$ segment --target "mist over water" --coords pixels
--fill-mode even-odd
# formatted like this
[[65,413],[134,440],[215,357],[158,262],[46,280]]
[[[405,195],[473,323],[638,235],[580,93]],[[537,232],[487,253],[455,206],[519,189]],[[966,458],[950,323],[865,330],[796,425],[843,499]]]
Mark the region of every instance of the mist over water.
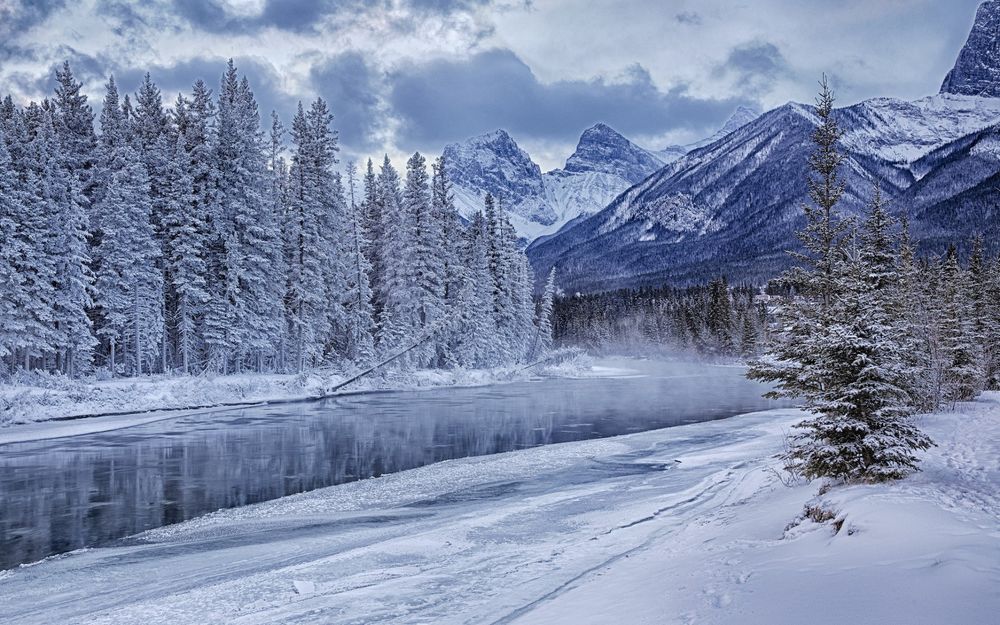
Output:
[[151,528],[182,521],[222,508],[240,506],[327,486],[416,467],[451,458],[489,454],[554,443],[597,438],[722,418],[779,405],[761,398],[764,386],[745,380],[742,368],[680,362],[615,360],[600,363],[635,369],[632,376],[582,379],[549,379],[488,387],[360,395],[316,402],[235,410],[175,419],[121,430],[50,440],[0,446],[0,569],[83,547],[98,545]]

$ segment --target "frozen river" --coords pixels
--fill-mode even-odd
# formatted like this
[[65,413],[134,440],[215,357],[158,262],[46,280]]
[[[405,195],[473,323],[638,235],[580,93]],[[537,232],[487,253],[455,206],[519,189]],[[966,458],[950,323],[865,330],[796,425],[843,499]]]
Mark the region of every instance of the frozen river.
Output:
[[601,364],[631,371],[605,377],[545,379],[479,388],[459,388],[357,395],[316,402],[259,407],[188,416],[118,430],[49,440],[0,445],[0,569],[83,547],[104,545],[138,532],[191,519],[219,509],[241,506],[328,486],[405,470],[449,459],[490,454],[555,443],[605,437],[722,418],[775,406],[759,397],[763,387],[745,380],[740,368],[618,359]]

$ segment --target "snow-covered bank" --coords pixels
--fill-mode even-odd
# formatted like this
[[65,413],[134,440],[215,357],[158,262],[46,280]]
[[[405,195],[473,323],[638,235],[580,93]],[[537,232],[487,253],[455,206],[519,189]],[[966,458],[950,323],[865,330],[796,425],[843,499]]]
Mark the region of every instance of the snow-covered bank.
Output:
[[[614,438],[547,446],[499,455],[455,460],[218,513],[148,533],[121,546],[83,551],[11,571],[0,577],[0,603],[8,623],[544,623],[740,623],[988,624],[1000,611],[1000,395],[994,393],[956,413],[923,417],[924,426],[940,445],[925,454],[924,472],[894,485],[836,489],[815,500],[816,485],[783,486],[775,468],[785,433],[802,415],[780,410]],[[824,524],[800,518],[807,503],[834,513]]]
[[[163,418],[168,415],[138,415],[125,413],[149,413],[153,411],[192,411],[221,406],[249,405],[272,402],[306,400],[323,396],[332,388],[348,379],[348,375],[317,371],[297,375],[259,374],[216,376],[154,376],[105,380],[83,380],[42,373],[23,375],[14,383],[0,384],[0,427],[83,416],[106,415],[127,416],[128,423],[140,423]],[[587,356],[577,356],[561,362],[526,369],[522,366],[492,369],[423,370],[408,372],[389,371],[360,379],[345,388],[344,392],[433,388],[448,386],[477,386],[521,380],[540,375],[571,376],[620,375],[624,372],[597,370]],[[122,419],[105,418],[106,422],[122,428]],[[63,427],[66,431],[79,432],[80,425]]]

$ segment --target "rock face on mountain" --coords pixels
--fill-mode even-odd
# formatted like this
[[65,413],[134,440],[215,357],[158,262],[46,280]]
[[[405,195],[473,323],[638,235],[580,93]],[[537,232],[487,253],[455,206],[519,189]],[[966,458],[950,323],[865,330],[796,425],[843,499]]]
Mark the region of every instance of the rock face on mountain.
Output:
[[505,207],[516,221],[550,225],[556,220],[556,215],[546,201],[541,169],[505,130],[498,130],[468,140],[464,142],[451,144],[445,147],[443,154],[450,178],[454,184],[455,199],[460,211],[466,216],[483,207],[483,196],[488,192],[502,199]]
[[575,151],[567,160],[563,171],[570,173],[599,172],[614,175],[633,184],[637,184],[664,165],[663,161],[630,141],[606,124],[599,123],[583,132]]
[[969,39],[961,51],[954,67],[947,75],[941,88],[941,93],[989,97],[1000,97],[1000,0],[988,0],[979,7]]

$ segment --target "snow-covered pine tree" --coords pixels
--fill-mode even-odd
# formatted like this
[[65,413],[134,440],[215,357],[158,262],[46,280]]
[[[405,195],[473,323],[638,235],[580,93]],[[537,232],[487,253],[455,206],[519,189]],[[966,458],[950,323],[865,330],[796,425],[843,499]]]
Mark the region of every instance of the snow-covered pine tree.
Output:
[[[25,348],[30,335],[33,322],[30,313],[32,306],[36,305],[30,296],[27,282],[29,275],[24,266],[32,257],[26,234],[21,230],[30,223],[26,199],[9,153],[3,132],[0,128],[0,243],[0,293],[4,293],[0,300],[0,375],[11,372],[16,366],[15,357],[18,351]],[[3,366],[5,361],[10,363],[8,367]]]
[[829,477],[847,482],[879,482],[902,477],[916,468],[917,459],[913,452],[928,448],[931,442],[910,421],[913,408],[906,386],[907,378],[903,344],[894,319],[894,288],[898,280],[889,218],[877,188],[870,212],[861,235],[861,248],[852,245],[842,263],[836,270],[837,282],[831,308],[831,325],[823,337],[829,373],[824,391],[812,404],[811,409],[817,416],[803,423],[804,432],[796,437],[789,459],[805,477]]
[[279,223],[267,200],[268,175],[259,113],[254,96],[246,78],[240,79],[231,59],[221,81],[213,146],[213,171],[212,243],[209,247],[209,281],[210,303],[206,311],[205,324],[213,365],[221,371],[238,370],[250,363],[259,370],[274,353],[281,333],[280,299],[283,276],[274,273],[282,267]]
[[544,289],[538,304],[535,339],[528,357],[530,361],[551,350],[553,340],[552,331],[553,312],[555,293],[555,267],[550,270]]
[[[281,303],[284,276],[281,245],[280,225],[270,200],[270,176],[268,170],[258,107],[248,80],[244,75],[236,92],[237,132],[240,143],[235,179],[240,181],[242,191],[240,199],[234,207],[233,218],[244,264],[239,287],[241,302],[237,309],[244,312],[240,325],[244,328],[241,349],[247,355],[252,355],[255,369],[261,372],[267,359],[273,357],[281,332]],[[234,198],[230,191],[226,196]]]
[[727,354],[732,352],[733,346],[733,332],[732,305],[727,280],[723,277],[709,282],[709,297],[707,326],[712,339],[714,350],[719,354]]
[[[169,130],[169,118],[163,105],[161,92],[147,71],[136,95],[136,106],[127,119],[131,143],[145,167],[150,185],[149,194],[151,205],[150,219],[154,229],[154,235],[161,252],[156,258],[157,267],[163,276],[163,283],[169,286],[173,281],[166,273],[165,261],[172,256],[164,224],[169,204],[167,194],[167,171],[173,144]],[[163,338],[159,369],[167,370],[172,355],[167,352],[170,345],[166,322],[162,328]],[[176,318],[176,301],[174,297],[170,297],[160,304],[168,306],[161,317],[165,319]]]
[[513,303],[513,319],[515,339],[512,352],[512,360],[504,364],[524,361],[532,347],[534,338],[536,335],[534,289],[535,280],[533,271],[527,258],[516,246],[513,250],[511,265],[511,287]]
[[994,375],[993,363],[996,359],[997,345],[987,342],[987,337],[991,334],[992,326],[995,322],[992,317],[991,288],[992,276],[984,256],[982,236],[977,234],[973,239],[968,272],[968,285],[969,291],[967,296],[970,300],[970,311],[972,318],[972,339],[978,347],[976,355],[981,375],[977,388],[977,394],[987,388],[987,383]]
[[896,273],[898,280],[895,290],[895,302],[893,310],[899,335],[903,346],[904,362],[907,380],[907,390],[915,406],[921,410],[933,410],[940,401],[938,393],[939,385],[935,364],[938,343],[937,328],[930,303],[933,298],[929,296],[925,274],[918,261],[911,241],[908,220],[904,211],[900,218],[899,236]]
[[494,299],[493,282],[489,264],[489,234],[485,217],[482,211],[478,211],[471,217],[471,222],[466,232],[465,254],[468,279],[462,286],[458,296],[459,317],[462,321],[463,329],[461,333],[462,341],[456,352],[456,359],[463,366],[490,366],[496,362],[496,328],[493,312]]
[[953,405],[957,402],[971,400],[978,393],[982,374],[979,357],[979,346],[976,336],[973,314],[971,291],[968,277],[959,264],[957,249],[952,245],[948,250],[940,271],[939,295],[941,304],[941,352],[945,366],[943,380],[943,399]]
[[515,306],[514,279],[514,267],[515,257],[519,253],[516,247],[516,234],[503,209],[502,198],[495,198],[488,192],[484,199],[484,213],[486,241],[492,298],[492,325],[495,329],[492,352],[494,356],[493,365],[497,365],[515,360],[522,346]]
[[351,274],[348,283],[348,295],[346,308],[349,320],[349,337],[346,357],[360,367],[371,364],[374,359],[374,341],[375,325],[372,307],[372,292],[369,281],[371,267],[366,252],[370,245],[365,228],[366,221],[362,206],[358,205],[356,194],[357,178],[357,168],[354,161],[348,161],[346,168],[350,225],[350,260]]
[[300,104],[292,125],[292,137],[295,145],[290,172],[289,207],[285,229],[289,277],[286,304],[290,343],[290,364],[298,371],[320,363],[331,337],[332,302],[327,297],[331,266],[338,262],[337,255],[340,250],[335,233],[328,231],[331,225],[329,193],[335,188],[332,168],[336,161],[336,136],[329,129],[330,117],[324,102],[317,100],[312,106],[308,115]]
[[178,129],[176,145],[167,168],[168,183],[165,187],[168,193],[167,219],[164,225],[168,237],[170,256],[166,261],[167,273],[171,280],[170,289],[175,299],[174,318],[169,321],[178,367],[186,374],[191,373],[199,362],[200,340],[198,333],[198,323],[208,298],[206,287],[205,240],[207,226],[203,206],[197,199],[192,171],[192,159],[187,149],[189,124],[185,124]]
[[990,390],[1000,390],[1000,255],[989,265],[989,283],[987,299],[987,315],[988,321],[984,338],[984,344],[989,347],[984,375],[986,388]]
[[383,238],[382,233],[382,199],[380,195],[380,184],[375,172],[372,160],[368,158],[363,181],[363,197],[360,208],[368,244],[364,251],[371,269],[369,273],[369,279],[372,292],[372,314],[376,324],[376,336],[378,332],[378,325],[381,318],[384,302],[382,298],[384,290],[382,286],[384,273],[381,242]]
[[79,182],[82,198],[81,202],[85,211],[90,211],[95,186],[94,169],[97,157],[96,150],[97,141],[94,130],[94,114],[88,102],[87,96],[81,92],[82,85],[74,76],[68,61],[64,61],[63,65],[55,71],[56,85],[53,103],[55,107],[54,116],[55,129],[61,146],[60,153],[67,169]]
[[[350,285],[352,251],[353,247],[348,204],[341,174],[332,170],[328,181],[329,189],[321,193],[325,203],[323,214],[325,221],[324,231],[332,253],[326,263],[324,283],[326,288],[328,307],[327,311],[329,332],[325,342],[325,360],[330,361],[343,361],[348,351],[351,321],[348,309],[353,297]],[[329,124],[332,116],[326,114],[326,123]]]
[[18,190],[24,210],[20,212],[21,207],[16,200],[5,208],[16,222],[15,238],[23,254],[18,256],[13,253],[16,249],[12,241],[12,259],[15,272],[20,281],[20,303],[15,303],[23,316],[23,328],[15,337],[14,346],[19,364],[26,370],[36,364],[44,368],[44,359],[54,348],[55,337],[54,322],[54,310],[56,262],[49,243],[52,216],[51,207],[42,184],[44,179],[43,164],[47,148],[39,134],[43,115],[39,106],[33,102],[24,112],[14,112],[7,122],[8,133],[13,137],[9,144],[13,153],[18,153],[18,160],[10,162],[15,174],[15,196]]
[[846,481],[880,481],[898,477],[915,468],[914,450],[925,448],[930,442],[906,421],[911,410],[902,344],[893,320],[895,264],[888,228],[889,220],[878,190],[865,229],[863,249],[845,247],[844,232],[850,222],[838,218],[835,207],[844,189],[836,172],[842,160],[835,145],[841,135],[832,116],[833,97],[824,78],[817,108],[820,124],[813,136],[817,148],[809,162],[814,175],[808,183],[813,206],[806,207],[806,227],[800,234],[805,251],[795,255],[802,265],[785,275],[785,281],[798,289],[798,296],[786,302],[780,316],[781,327],[764,357],[751,366],[748,377],[778,384],[772,396],[802,398],[806,410],[816,415],[802,423],[785,457],[788,467],[809,478],[825,477]]
[[434,332],[435,338],[414,351],[412,361],[421,366],[438,365],[437,357],[441,350],[439,344],[445,340],[446,335],[442,326],[445,316],[445,275],[443,223],[440,218],[440,208],[435,205],[437,199],[428,184],[425,158],[416,152],[408,164],[406,189],[404,196],[407,213],[412,217],[413,229],[412,254],[415,306],[416,335]]
[[92,351],[96,341],[92,334],[92,325],[86,311],[90,308],[93,282],[88,245],[89,221],[85,211],[80,182],[63,158],[51,110],[45,110],[33,141],[36,145],[35,153],[40,171],[39,189],[49,217],[46,253],[52,258],[55,269],[54,282],[55,289],[52,305],[55,357],[54,368],[70,375],[85,371],[92,363]]
[[465,247],[464,227],[455,206],[444,158],[440,156],[432,166],[431,200],[434,214],[441,233],[441,248],[440,252],[443,272],[443,292],[444,314],[447,321],[447,327],[443,328],[442,340],[438,341],[438,349],[437,362],[442,366],[453,366],[457,364],[457,350],[462,340],[460,335],[464,322],[464,316],[473,311],[464,311],[462,307],[462,295],[469,278],[463,251]]
[[289,191],[288,166],[283,155],[285,151],[285,128],[276,112],[271,112],[271,125],[267,144],[268,184],[267,201],[278,225],[279,245],[278,267],[274,268],[273,272],[277,278],[274,283],[277,291],[280,315],[278,340],[275,366],[278,371],[287,371],[290,341],[289,332],[289,323],[286,298],[289,291],[288,279],[290,250],[289,245]]
[[829,363],[822,340],[831,324],[829,315],[836,288],[835,271],[844,254],[844,235],[850,223],[841,218],[836,208],[844,189],[838,173],[842,158],[836,147],[841,134],[833,115],[833,94],[824,75],[816,109],[819,123],[812,136],[816,148],[810,158],[811,175],[807,183],[811,203],[803,206],[806,224],[798,234],[804,251],[789,253],[800,264],[782,275],[782,282],[791,288],[792,294],[777,309],[778,326],[765,353],[749,367],[748,377],[762,381],[776,383],[776,390],[768,395],[775,397],[804,398],[806,409],[813,410],[815,403],[825,390]]
[[150,219],[151,205],[148,179],[144,165],[130,146],[124,146],[120,155],[122,166],[113,172],[109,185],[102,199],[102,237],[99,250],[101,261],[97,284],[96,304],[104,322],[99,331],[109,344],[109,363],[113,372],[117,367],[117,348],[128,349],[125,369],[135,376],[150,370],[160,352],[159,342],[162,338],[162,321],[163,277],[156,261],[160,251]]
[[[100,282],[102,259],[103,224],[110,217],[106,214],[121,207],[109,206],[106,200],[111,187],[113,176],[125,166],[124,157],[124,149],[127,145],[128,135],[116,82],[112,74],[106,83],[100,123],[101,132],[96,150],[98,156],[93,177],[95,184],[90,222],[91,267],[97,281],[96,290],[101,288]],[[99,291],[95,296],[95,307],[91,314],[95,324],[95,335],[102,341],[107,341],[115,332],[104,327],[108,321],[103,317],[103,310],[99,303],[100,295]],[[110,351],[113,346],[105,344],[101,348],[103,358],[110,361]],[[116,347],[122,346],[120,339]],[[132,157],[136,156],[133,150]]]
[[[413,219],[408,207],[426,192],[426,171],[420,173],[417,160],[409,159],[405,195],[400,191],[398,175],[386,156],[378,177],[381,225],[381,239],[378,243],[382,274],[380,283],[382,306],[378,326],[378,348],[383,355],[388,355],[404,347],[414,339],[418,326],[416,314],[417,301],[413,268],[411,263],[413,246]],[[409,364],[405,361],[398,364]]]

